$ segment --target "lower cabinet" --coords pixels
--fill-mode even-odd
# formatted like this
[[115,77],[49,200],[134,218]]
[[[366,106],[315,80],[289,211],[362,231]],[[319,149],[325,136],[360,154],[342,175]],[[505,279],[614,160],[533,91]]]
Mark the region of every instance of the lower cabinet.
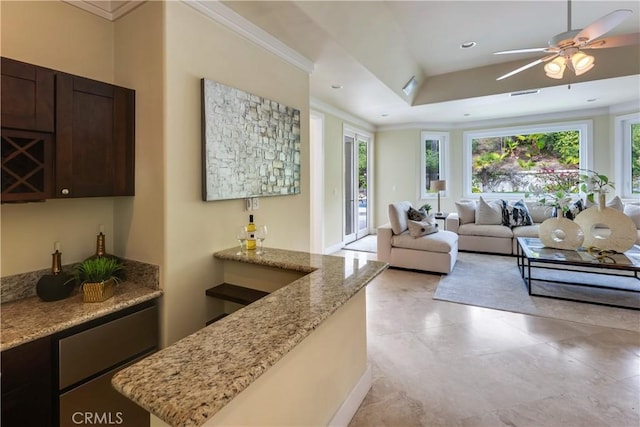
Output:
[[48,426],[53,424],[54,397],[52,393],[53,386],[52,353],[51,339],[47,337],[30,342],[14,348],[3,351],[0,356],[1,376],[1,418],[0,425],[7,427]]
[[111,378],[116,372],[156,351],[158,347],[158,315],[156,303],[151,301],[104,317],[53,335],[2,352],[2,415],[1,426],[6,427],[76,426],[80,425],[140,427],[149,426],[149,413],[116,391],[111,384]]

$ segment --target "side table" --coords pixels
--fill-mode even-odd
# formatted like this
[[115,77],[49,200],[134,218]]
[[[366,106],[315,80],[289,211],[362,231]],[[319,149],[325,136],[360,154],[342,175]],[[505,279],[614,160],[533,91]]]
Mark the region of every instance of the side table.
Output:
[[450,214],[446,212],[442,212],[440,213],[435,213],[434,216],[437,221],[442,221],[442,225],[441,229],[444,230],[446,230],[446,220],[449,215]]

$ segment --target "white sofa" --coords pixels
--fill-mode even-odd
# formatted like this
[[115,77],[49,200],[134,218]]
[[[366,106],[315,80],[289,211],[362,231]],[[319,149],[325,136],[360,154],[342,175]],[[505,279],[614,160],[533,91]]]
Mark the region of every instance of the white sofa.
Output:
[[452,271],[457,258],[458,248],[458,235],[450,231],[440,230],[435,233],[413,238],[408,231],[407,212],[411,206],[410,202],[405,201],[389,205],[389,222],[377,228],[377,257],[379,261],[387,262],[390,266],[402,268],[447,274]]
[[[458,212],[450,214],[446,220],[446,229],[457,234],[459,250],[477,252],[501,254],[517,254],[517,237],[538,237],[539,227],[541,223],[552,215],[552,208],[540,205],[534,201],[525,201],[533,222],[533,225],[510,227],[502,225],[477,224],[475,216],[471,216],[469,206],[459,206],[468,204],[477,206],[478,201],[471,201],[467,200],[457,205]],[[640,204],[632,203],[623,203],[618,199],[614,199],[607,205],[621,210],[633,220],[637,229],[637,244],[640,244]]]

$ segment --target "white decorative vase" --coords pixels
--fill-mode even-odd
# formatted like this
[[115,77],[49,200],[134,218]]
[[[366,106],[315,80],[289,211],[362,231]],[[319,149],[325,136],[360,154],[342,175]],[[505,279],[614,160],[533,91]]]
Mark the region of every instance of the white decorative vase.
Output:
[[576,250],[583,244],[584,234],[581,228],[575,222],[563,217],[562,209],[557,209],[557,217],[545,220],[539,227],[539,237],[544,246],[558,249],[569,250]]
[[632,248],[636,241],[637,231],[635,224],[631,219],[623,213],[613,208],[606,207],[605,198],[605,194],[600,192],[597,205],[587,209],[578,214],[574,220],[582,229],[584,233],[584,241],[583,245],[586,247],[596,247],[603,250],[614,250],[618,252],[624,252]]

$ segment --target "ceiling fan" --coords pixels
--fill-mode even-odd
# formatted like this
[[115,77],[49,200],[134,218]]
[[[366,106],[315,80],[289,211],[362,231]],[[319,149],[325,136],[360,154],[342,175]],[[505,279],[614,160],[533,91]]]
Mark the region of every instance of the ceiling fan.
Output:
[[495,79],[501,80],[542,63],[548,62],[544,68],[547,76],[556,79],[561,79],[566,68],[568,68],[578,76],[593,68],[595,60],[593,56],[587,54],[582,50],[617,47],[636,44],[640,44],[640,33],[631,33],[605,38],[600,38],[621,23],[632,14],[632,10],[624,9],[616,10],[598,19],[583,29],[571,30],[571,0],[567,1],[567,31],[559,34],[549,40],[548,47],[508,50],[493,53],[497,55],[520,53],[545,52],[550,54],[525,65]]

